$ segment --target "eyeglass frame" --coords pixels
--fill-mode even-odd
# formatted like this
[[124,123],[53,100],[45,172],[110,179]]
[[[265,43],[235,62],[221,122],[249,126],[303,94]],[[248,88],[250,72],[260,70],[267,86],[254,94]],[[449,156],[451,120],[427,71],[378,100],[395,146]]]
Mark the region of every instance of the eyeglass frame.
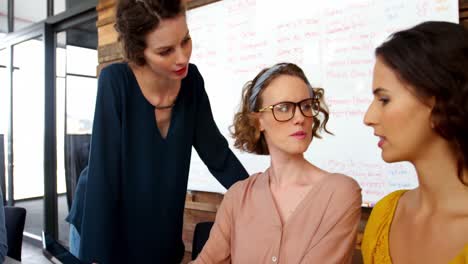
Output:
[[[276,121],[281,122],[285,122],[289,121],[294,118],[296,109],[297,106],[304,117],[312,118],[317,116],[320,112],[320,110],[314,112],[312,116],[309,116],[305,115],[301,108],[300,104],[306,101],[311,100],[312,100],[313,105],[317,105],[317,109],[320,109],[320,103],[318,99],[313,97],[311,97],[302,100],[298,102],[285,101],[279,102],[275,104],[264,107],[256,111],[257,112],[259,113],[264,112],[268,110],[271,110],[273,116]],[[294,105],[293,106],[292,114],[290,118],[286,120],[278,120],[276,116],[275,115],[274,108],[278,105],[287,103]]]

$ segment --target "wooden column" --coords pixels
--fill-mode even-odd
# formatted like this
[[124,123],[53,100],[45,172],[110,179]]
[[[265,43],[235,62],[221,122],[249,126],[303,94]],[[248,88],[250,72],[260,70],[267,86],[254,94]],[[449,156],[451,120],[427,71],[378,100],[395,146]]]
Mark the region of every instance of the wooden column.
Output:
[[116,0],[100,0],[97,7],[98,17],[97,23],[98,35],[98,60],[99,64],[98,69],[98,73],[104,67],[109,64],[123,60],[123,56],[122,51],[119,44],[117,40],[118,35],[114,28],[115,18],[115,10]]

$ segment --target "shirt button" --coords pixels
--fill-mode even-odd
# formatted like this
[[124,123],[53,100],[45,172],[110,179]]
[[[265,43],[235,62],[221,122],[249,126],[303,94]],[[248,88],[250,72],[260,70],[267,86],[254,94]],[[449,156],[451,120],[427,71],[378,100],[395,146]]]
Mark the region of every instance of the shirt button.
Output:
[[277,257],[275,256],[273,256],[272,259],[273,262],[276,262],[277,261]]

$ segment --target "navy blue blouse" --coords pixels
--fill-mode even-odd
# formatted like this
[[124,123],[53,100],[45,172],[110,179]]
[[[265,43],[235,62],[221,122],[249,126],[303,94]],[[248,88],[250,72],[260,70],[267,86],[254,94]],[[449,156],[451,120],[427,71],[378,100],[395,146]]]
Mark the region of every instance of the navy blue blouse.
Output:
[[228,188],[235,182],[246,178],[248,174],[229,148],[226,140],[219,131],[213,119],[202,76],[195,65],[189,65],[188,76],[182,80],[181,88],[172,111],[170,126],[166,138],[162,137],[156,123],[154,108],[145,98],[130,67],[125,63],[117,63],[103,69],[98,80],[98,89],[91,144],[88,176],[81,228],[80,258],[86,262],[111,263],[180,263],[184,253],[182,237],[183,216],[192,146],[196,149],[199,155],[210,171],[222,185]]

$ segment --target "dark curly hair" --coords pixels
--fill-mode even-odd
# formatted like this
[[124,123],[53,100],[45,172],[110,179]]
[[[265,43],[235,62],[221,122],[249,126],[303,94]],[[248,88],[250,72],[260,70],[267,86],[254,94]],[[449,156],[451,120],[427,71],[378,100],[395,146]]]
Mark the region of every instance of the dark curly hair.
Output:
[[424,104],[431,98],[435,98],[435,104],[431,113],[431,120],[435,131],[442,137],[451,142],[458,159],[458,177],[464,184],[468,185],[463,178],[463,168],[468,168],[468,42],[468,32],[462,25],[446,22],[424,22],[412,28],[395,33],[385,42],[376,49],[375,54],[379,58],[398,75],[402,81],[414,87],[414,93]]
[[[275,79],[279,76],[284,75],[295,76],[303,80],[306,84],[310,85],[308,80],[301,68],[292,63],[280,63],[268,68],[264,69],[251,81],[247,82],[243,89],[241,103],[239,111],[235,114],[233,124],[231,127],[231,136],[235,139],[234,146],[240,150],[261,155],[269,155],[268,147],[263,134],[259,128],[258,119],[253,115],[262,105],[262,94],[264,89]],[[319,132],[324,129],[328,134],[333,134],[325,128],[329,118],[328,108],[324,100],[324,90],[321,88],[312,88],[314,97],[319,107],[319,114],[313,118],[313,126],[312,133],[313,137],[321,138]],[[250,103],[253,89],[259,81],[259,78],[267,71],[277,67],[279,68],[275,70],[260,84],[260,91],[255,102],[254,109],[251,109]]]
[[116,11],[116,22],[114,26],[118,34],[118,41],[121,43],[126,60],[141,66],[145,64],[144,54],[144,50],[146,47],[146,35],[157,28],[162,19],[174,18],[185,13],[185,6],[182,0],[119,0]]

